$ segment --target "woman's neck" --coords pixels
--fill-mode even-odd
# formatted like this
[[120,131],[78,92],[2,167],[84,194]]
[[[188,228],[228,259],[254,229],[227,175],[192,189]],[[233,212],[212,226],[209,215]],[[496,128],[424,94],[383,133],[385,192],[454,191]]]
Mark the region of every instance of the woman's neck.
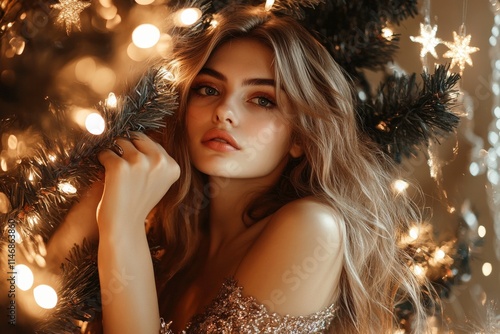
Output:
[[260,193],[265,189],[262,185],[257,182],[241,179],[211,178],[209,182],[210,196],[210,213],[209,217],[210,235],[210,245],[209,254],[214,255],[228,244],[233,242],[237,242],[238,237],[248,230],[248,228],[243,221],[244,212],[248,204]]

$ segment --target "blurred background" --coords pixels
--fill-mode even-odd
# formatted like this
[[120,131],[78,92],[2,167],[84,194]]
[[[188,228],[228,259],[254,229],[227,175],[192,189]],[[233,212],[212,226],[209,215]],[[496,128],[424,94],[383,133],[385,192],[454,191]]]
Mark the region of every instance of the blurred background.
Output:
[[[459,33],[461,25],[465,22],[466,34],[471,36],[470,46],[479,47],[478,51],[470,54],[473,65],[466,65],[459,85],[465,97],[463,104],[464,114],[456,136],[450,137],[436,150],[442,167],[442,179],[438,182],[430,176],[430,169],[425,159],[414,160],[414,176],[426,194],[427,203],[433,212],[432,222],[438,238],[445,240],[456,234],[459,215],[476,230],[479,226],[481,235],[485,232],[481,247],[472,250],[470,262],[470,275],[454,286],[449,299],[444,299],[445,312],[453,332],[476,333],[486,329],[485,322],[490,322],[489,333],[500,333],[498,309],[492,312],[491,301],[498,303],[500,299],[500,207],[498,181],[499,164],[498,153],[499,111],[499,85],[500,47],[498,38],[500,14],[497,1],[474,1],[440,0],[430,2],[430,24],[437,27],[436,37],[446,41],[453,41],[453,32]],[[422,64],[419,54],[423,45],[411,41],[408,36],[419,36],[420,24],[425,22],[425,2],[420,0],[421,12],[419,16],[405,21],[394,30],[401,33],[402,37],[396,63],[406,71],[419,73]],[[446,45],[440,44],[435,47],[438,60],[428,54],[428,64],[450,62],[442,56],[450,49]],[[449,206],[457,210],[450,214]]]

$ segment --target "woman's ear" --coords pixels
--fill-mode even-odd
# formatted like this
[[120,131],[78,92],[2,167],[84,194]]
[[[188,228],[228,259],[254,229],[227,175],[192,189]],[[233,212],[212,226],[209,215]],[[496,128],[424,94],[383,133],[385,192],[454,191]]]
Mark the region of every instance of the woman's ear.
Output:
[[298,158],[302,156],[304,152],[303,151],[302,146],[297,143],[293,143],[290,148],[289,152],[293,159],[294,158]]

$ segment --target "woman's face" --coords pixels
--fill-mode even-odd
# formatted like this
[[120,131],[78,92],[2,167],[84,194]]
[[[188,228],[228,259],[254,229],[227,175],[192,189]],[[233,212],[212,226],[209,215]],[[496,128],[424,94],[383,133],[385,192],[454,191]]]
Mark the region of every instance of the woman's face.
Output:
[[[187,129],[191,161],[197,169],[208,175],[235,178],[260,178],[280,173],[286,163],[290,151],[294,155],[297,148],[291,144],[291,128],[279,110],[287,112],[286,99],[283,91],[276,91],[273,64],[273,52],[267,47],[254,39],[236,39],[225,43],[215,50],[203,68],[196,77],[190,89],[187,112]],[[280,101],[286,105],[277,105],[277,94],[282,94]]]

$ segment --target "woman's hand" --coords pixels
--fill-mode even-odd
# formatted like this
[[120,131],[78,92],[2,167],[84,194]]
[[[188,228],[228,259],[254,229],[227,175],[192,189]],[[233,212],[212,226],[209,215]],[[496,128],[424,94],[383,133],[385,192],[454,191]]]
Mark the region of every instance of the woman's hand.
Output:
[[110,149],[103,150],[99,155],[98,159],[105,169],[105,180],[104,191],[97,212],[97,219],[100,231],[104,230],[111,233],[118,231],[129,231],[133,233],[138,232],[138,228],[144,229],[144,221],[149,213],[161,199],[175,181],[179,178],[180,172],[179,165],[167,153],[161,145],[155,142],[143,133],[133,132],[132,139],[118,138],[115,143],[121,148],[121,156]]

